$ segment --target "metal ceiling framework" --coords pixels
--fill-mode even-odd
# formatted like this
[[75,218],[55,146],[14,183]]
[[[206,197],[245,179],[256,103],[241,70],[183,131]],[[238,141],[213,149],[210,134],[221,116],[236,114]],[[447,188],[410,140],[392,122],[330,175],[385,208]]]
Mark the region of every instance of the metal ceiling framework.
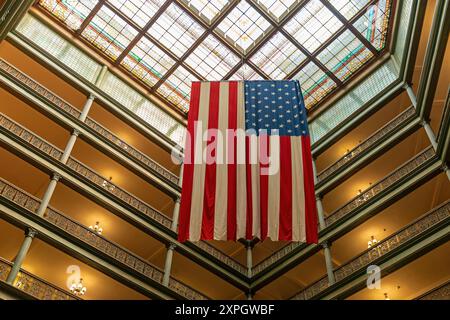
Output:
[[[317,0],[337,18],[342,25],[311,53],[283,27],[311,1],[309,0],[300,0],[285,11],[279,20],[255,0],[246,1],[261,17],[270,23],[270,27],[253,44],[246,52],[231,43],[216,27],[244,0],[230,0],[209,23],[187,5],[186,0],[166,0],[144,26],[140,27],[110,1],[104,0],[99,0],[77,30],[72,30],[78,38],[92,47],[103,56],[113,61],[114,65],[128,73],[135,80],[173,109],[186,116],[188,110],[178,106],[160,93],[158,89],[180,66],[184,68],[199,80],[208,80],[186,62],[186,58],[194,52],[209,35],[213,35],[225,48],[242,60],[233,66],[222,80],[229,80],[242,66],[247,65],[260,77],[264,79],[270,79],[270,76],[250,60],[262,47],[268,43],[275,34],[279,33],[289,41],[306,57],[286,75],[284,79],[290,79],[305,67],[308,63],[312,62],[327,76],[335,83],[335,87],[314,105],[318,105],[350,79],[358,70],[351,74],[347,79],[341,80],[318,59],[318,55],[334,41],[338,39],[345,31],[349,31],[373,54],[369,61],[374,60],[387,51],[385,46],[379,51],[353,24],[364,15],[370,7],[375,5],[381,0],[370,0],[349,19],[345,18],[328,0]],[[194,21],[205,30],[183,54],[179,57],[147,32],[173,3],[180,8]],[[137,34],[129,43],[115,60],[82,36],[83,32],[103,7],[107,8],[135,30]],[[175,62],[152,87],[120,64],[143,37],[148,40],[167,56]],[[39,3],[42,1],[36,1],[35,6],[62,25],[69,29],[67,25],[61,21]],[[395,5],[390,2],[386,12],[390,12]],[[361,65],[366,66],[368,60]],[[390,31],[388,26],[387,35]],[[389,18],[393,16],[392,11]]]

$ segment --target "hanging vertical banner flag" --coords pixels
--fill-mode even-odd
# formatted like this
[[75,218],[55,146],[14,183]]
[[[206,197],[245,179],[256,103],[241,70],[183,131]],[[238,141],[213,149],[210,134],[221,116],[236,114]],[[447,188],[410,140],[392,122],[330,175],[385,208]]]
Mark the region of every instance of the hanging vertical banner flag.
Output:
[[233,81],[193,82],[192,87],[186,139],[179,226],[179,241],[252,239],[256,237],[262,240],[269,238],[274,241],[283,240],[317,243],[317,221],[311,153],[306,111],[298,81]]

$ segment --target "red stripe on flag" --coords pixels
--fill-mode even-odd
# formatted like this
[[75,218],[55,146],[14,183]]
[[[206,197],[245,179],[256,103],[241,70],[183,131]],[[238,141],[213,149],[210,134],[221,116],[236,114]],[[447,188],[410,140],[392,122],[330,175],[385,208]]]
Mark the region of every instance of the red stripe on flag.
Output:
[[182,193],[181,199],[179,221],[178,240],[182,242],[186,241],[189,237],[190,223],[190,213],[191,209],[194,167],[194,159],[195,133],[194,122],[198,119],[200,95],[200,82],[193,82],[191,90],[190,106],[188,118],[187,133],[185,148],[185,155],[183,172]]
[[[215,158],[217,155],[217,136],[211,135],[211,129],[218,129],[219,104],[220,88],[220,82],[215,81],[210,83],[210,99],[208,119],[207,145],[206,154],[211,156],[214,160],[210,163],[206,162],[205,175],[204,192],[203,207],[202,220],[201,239],[208,240],[214,238],[214,223],[215,207],[216,185],[216,162]],[[210,147],[213,152],[208,152]]]
[[292,240],[292,180],[291,145],[290,136],[280,136],[280,208],[279,240]]
[[[269,167],[268,163],[260,163],[260,209],[261,219],[260,217],[261,225],[261,239],[262,241],[267,238],[268,228],[268,176],[267,171]],[[270,157],[269,149],[270,151],[270,140],[268,135],[262,136],[260,134],[259,139],[260,146],[259,148],[260,152],[259,157],[260,161],[264,157]],[[261,139],[265,139],[266,143],[265,144],[261,142]],[[266,161],[269,159],[263,159]]]
[[305,199],[305,214],[306,236],[306,243],[317,243],[318,241],[317,211],[315,199],[314,182],[311,151],[310,144],[310,136],[302,136],[302,148],[303,170],[304,181]]
[[245,140],[245,145],[246,153],[245,151],[246,171],[246,191],[247,195],[246,226],[246,240],[252,240],[253,236],[252,228],[253,220],[252,192],[252,170],[250,162],[250,137],[246,135]]
[[[227,159],[228,175],[228,189],[227,198],[228,202],[227,206],[227,240],[236,240],[236,227],[237,221],[236,204],[237,178],[236,180],[237,144],[237,138],[231,130],[228,131],[231,135],[228,140],[232,148],[227,151],[233,155],[233,159]],[[232,80],[229,84],[229,105],[228,124],[228,128],[233,130],[237,129],[237,97],[238,83]]]

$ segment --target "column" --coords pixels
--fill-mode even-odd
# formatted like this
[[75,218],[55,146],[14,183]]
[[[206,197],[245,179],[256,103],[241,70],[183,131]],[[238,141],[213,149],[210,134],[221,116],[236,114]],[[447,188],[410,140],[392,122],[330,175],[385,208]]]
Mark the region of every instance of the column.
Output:
[[[322,204],[321,197],[320,195],[316,195],[316,205],[318,217],[319,222],[320,230],[324,229],[326,226],[324,218],[324,213]],[[313,160],[312,162],[314,181],[315,186],[317,183],[317,171],[315,163],[315,160]]]
[[249,291],[249,292],[246,293],[246,296],[247,300],[253,300],[253,293]]
[[252,275],[252,248],[253,246],[251,241],[247,239],[246,244],[246,252],[247,270],[247,275],[250,279]]
[[62,156],[60,160],[63,164],[66,164],[73,149],[75,143],[80,133],[77,129],[74,129],[67,143],[64,151]]
[[416,108],[417,108],[417,100],[412,88],[409,84],[405,84],[405,86],[404,87],[411,101],[412,105]]
[[331,285],[335,283],[335,278],[334,274],[333,267],[331,252],[330,248],[331,244],[325,242],[321,244],[324,250],[325,261],[326,263],[326,268],[328,277],[329,285]]
[[54,173],[47,188],[40,204],[36,213],[37,215],[42,217],[44,214],[46,210],[56,187],[57,183],[61,177],[58,173]]
[[[171,229],[172,231],[177,232],[178,223],[179,219],[180,203],[180,197],[177,197],[176,201],[175,199],[175,204],[173,212]],[[178,186],[182,187],[183,170],[184,166],[185,165],[181,164],[180,173],[178,182]]]
[[79,120],[83,122],[84,122],[90,110],[94,100],[95,100],[95,96],[92,94],[90,94],[84,105],[81,113],[79,117]]
[[165,265],[164,270],[164,274],[162,283],[164,286],[168,286],[169,284],[170,277],[172,264],[173,257],[173,253],[176,246],[176,245],[172,243],[168,245],[166,253]]
[[31,245],[33,239],[37,233],[36,230],[32,229],[33,228],[28,228],[25,234],[25,238],[14,260],[12,268],[6,280],[7,283],[12,285],[18,274],[25,258],[28,252]]
[[436,138],[433,131],[431,127],[427,121],[423,120],[422,123],[423,128],[424,128],[429,139],[432,145],[434,150],[436,151],[437,149],[437,143]]

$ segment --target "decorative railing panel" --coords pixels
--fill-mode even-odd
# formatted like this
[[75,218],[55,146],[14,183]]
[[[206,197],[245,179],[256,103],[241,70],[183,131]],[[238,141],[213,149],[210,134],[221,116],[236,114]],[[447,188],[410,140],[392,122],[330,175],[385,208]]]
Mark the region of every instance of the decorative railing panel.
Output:
[[[337,283],[362,270],[387,254],[399,248],[433,227],[450,218],[450,202],[447,201],[439,207],[424,215],[399,231],[383,240],[379,242],[376,246],[366,250],[350,261],[334,271],[335,278]],[[305,300],[313,298],[323,291],[329,286],[327,276],[325,276],[318,281],[307,287],[293,297],[292,299],[301,300]]]
[[[73,118],[78,119],[81,113],[80,111],[47,89],[16,68],[0,58],[0,70],[10,77],[19,82],[29,90],[36,94],[54,108],[63,110],[65,114]],[[88,117],[85,121],[85,124],[97,133],[121,149],[126,154],[145,167],[156,173],[175,184],[178,184],[178,177],[150,158],[143,153],[125,142],[94,120]]]
[[[351,200],[345,205],[332,213],[325,219],[326,225],[328,227],[347,216],[348,216],[356,209],[369,202],[383,191],[387,189],[416,169],[421,166],[429,160],[434,157],[435,153],[433,147],[429,147],[418,155],[395,170],[386,177],[365,191],[355,198]],[[305,247],[305,244],[296,242],[292,242],[281,249],[258,264],[253,269],[253,275],[254,275],[264,270],[299,247]]]
[[344,166],[358,158],[362,154],[371,147],[381,140],[386,137],[390,134],[396,131],[397,127],[413,117],[415,114],[415,108],[411,106],[384,126],[378,130],[368,138],[354,148],[348,151],[348,153],[333,164],[328,167],[318,174],[317,178],[318,182],[322,181]]
[[[54,286],[24,270],[21,270],[18,275],[13,286],[39,300],[77,300],[81,299],[72,294]],[[0,281],[6,281],[7,275],[11,271],[12,263],[4,259],[0,258]]]
[[417,298],[417,300],[450,300],[450,281],[447,281],[447,282]]
[[[45,212],[44,218],[55,226],[74,237],[82,241],[86,244],[109,256],[115,260],[138,272],[140,274],[158,283],[162,283],[163,272],[154,266],[125,249],[90,230],[90,229],[73,220],[54,209],[50,208]],[[0,178],[0,197],[8,200],[21,207],[35,213],[39,205],[40,201],[4,180]],[[177,293],[189,299],[203,300],[208,298],[193,289],[173,279],[173,287]],[[31,281],[24,275],[24,281],[20,281],[26,285]],[[28,204],[33,204],[30,210],[25,206]],[[36,290],[36,292],[40,292],[39,286]]]
[[[172,220],[152,207],[123,189],[112,183],[106,178],[101,176],[88,167],[72,157],[70,157],[66,164],[74,173],[85,178],[115,198],[120,203],[124,203],[132,207],[168,229],[172,226]],[[22,127],[22,126],[0,113],[0,128],[4,128],[26,143],[43,152],[56,160],[60,160],[63,152],[56,147],[45,141],[32,132]],[[205,242],[194,242],[195,245],[216,259],[242,274],[246,275],[247,269],[236,261],[219,250]]]

